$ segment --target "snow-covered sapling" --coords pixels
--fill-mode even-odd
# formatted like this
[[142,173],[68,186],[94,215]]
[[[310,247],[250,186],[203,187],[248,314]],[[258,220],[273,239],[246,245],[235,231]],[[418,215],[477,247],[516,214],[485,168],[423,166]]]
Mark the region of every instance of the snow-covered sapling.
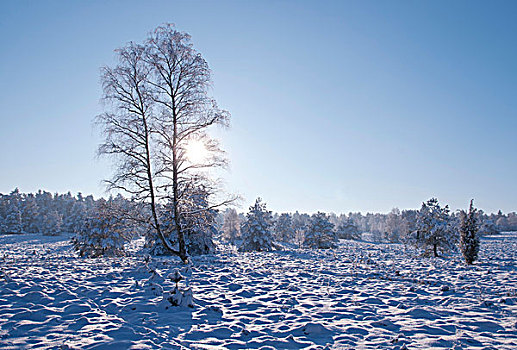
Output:
[[442,208],[439,204],[437,198],[432,198],[423,204],[417,215],[417,222],[416,229],[412,234],[410,241],[418,248],[424,249],[426,253],[431,253],[438,258],[438,250],[446,251],[455,249],[457,239],[457,232],[450,217],[448,204]]
[[174,271],[168,275],[169,279],[174,282],[175,282],[176,286],[177,289],[178,287],[178,283],[185,278],[183,277],[178,269],[174,269]]
[[272,213],[266,209],[266,204],[261,202],[261,198],[257,198],[255,204],[249,208],[249,211],[246,216],[246,220],[241,227],[242,243],[238,251],[270,251],[274,249],[274,246],[272,238]]
[[173,306],[194,307],[193,296],[192,290],[189,288],[184,288],[184,289],[179,286],[179,281],[186,279],[181,273],[179,269],[174,269],[173,272],[168,275],[168,277],[171,281],[175,283],[175,287],[170,293],[169,297],[167,299]]
[[473,200],[471,200],[469,209],[468,213],[464,211],[460,211],[460,249],[463,256],[467,264],[472,264],[478,257],[480,243],[478,233],[479,229],[479,225],[476,214],[477,209],[473,205]]

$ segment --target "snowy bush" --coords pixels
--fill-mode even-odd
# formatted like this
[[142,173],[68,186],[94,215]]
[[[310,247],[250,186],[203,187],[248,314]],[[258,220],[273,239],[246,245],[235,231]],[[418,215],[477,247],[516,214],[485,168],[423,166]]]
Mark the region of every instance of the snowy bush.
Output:
[[86,219],[80,231],[72,240],[73,246],[78,252],[80,256],[90,257],[109,256],[121,256],[125,255],[124,244],[129,240],[130,236],[125,220],[118,215],[119,213],[112,202],[99,201],[92,215]]
[[425,254],[432,253],[436,258],[438,255],[438,251],[446,252],[455,248],[458,237],[454,224],[449,215],[449,209],[447,205],[443,208],[439,205],[437,198],[432,198],[423,204],[417,215],[416,229],[413,233],[409,242],[414,244],[418,248],[424,249]]
[[[215,245],[212,238],[218,233],[216,220],[217,216],[217,210],[211,209],[208,200],[209,193],[201,185],[200,187],[185,190],[183,198],[179,207],[181,212],[180,221],[185,243],[186,250],[188,255],[196,255],[209,254],[215,252]],[[178,234],[175,226],[174,213],[174,205],[170,199],[163,207],[160,213],[161,228],[165,236],[176,249],[178,249]],[[147,236],[147,244],[151,249],[151,254],[156,255],[167,255],[171,253],[164,248],[162,243],[153,230]]]
[[478,233],[479,226],[478,221],[476,214],[477,209],[473,208],[473,201],[471,201],[468,213],[464,211],[460,211],[460,249],[463,256],[467,264],[472,264],[476,260],[478,256],[480,243]]
[[266,209],[266,204],[261,202],[261,198],[257,198],[255,204],[249,208],[249,212],[247,213],[246,218],[241,227],[242,243],[238,251],[270,251],[274,249],[274,245],[272,239],[272,213]]
[[328,217],[325,213],[319,212],[312,215],[308,226],[305,234],[305,238],[303,244],[306,247],[320,249],[324,249],[335,248],[337,245],[337,236],[334,230],[334,225],[329,221]]

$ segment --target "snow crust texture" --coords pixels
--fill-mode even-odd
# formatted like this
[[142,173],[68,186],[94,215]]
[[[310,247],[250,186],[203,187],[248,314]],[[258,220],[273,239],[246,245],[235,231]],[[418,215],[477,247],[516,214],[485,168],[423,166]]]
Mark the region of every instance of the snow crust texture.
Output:
[[[136,256],[89,259],[76,257],[67,238],[32,235],[0,236],[0,348],[125,349],[163,348],[168,349],[233,349],[252,348],[275,349],[365,349],[369,348],[404,349],[452,348],[457,349],[517,349],[517,277],[515,263],[517,256],[517,233],[481,238],[480,260],[471,266],[466,266],[459,255],[443,258],[421,258],[397,244],[373,244],[365,242],[341,241],[338,248],[330,250],[304,250],[256,253],[228,253],[194,258],[192,265],[186,268],[171,258],[157,258],[145,265],[143,257]],[[174,307],[167,300],[175,284],[167,275],[181,268],[194,297],[194,307]]]

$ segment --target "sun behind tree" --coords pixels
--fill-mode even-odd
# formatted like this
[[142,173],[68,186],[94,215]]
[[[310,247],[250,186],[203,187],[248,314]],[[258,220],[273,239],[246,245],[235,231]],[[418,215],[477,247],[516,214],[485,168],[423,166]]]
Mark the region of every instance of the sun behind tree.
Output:
[[185,153],[186,158],[189,163],[196,164],[201,164],[205,162],[209,157],[209,153],[203,141],[204,140],[190,140],[186,146]]
[[[148,205],[150,216],[147,221],[157,241],[169,252],[177,255],[186,263],[188,255],[186,249],[184,234],[187,228],[183,226],[182,217],[189,214],[181,212],[191,197],[192,192],[202,188],[208,192],[207,199],[217,191],[215,183],[204,170],[226,165],[226,160],[218,142],[207,135],[207,127],[228,125],[229,113],[219,108],[209,92],[212,83],[210,67],[199,52],[192,46],[190,34],[176,30],[173,24],[166,24],[155,29],[142,44],[132,42],[117,51],[118,63],[115,67],[103,67],[101,78],[106,111],[97,118],[106,140],[99,146],[99,154],[113,157],[116,161],[115,174],[108,182],[108,189],[122,190],[138,201]],[[161,211],[165,202],[170,205],[176,243],[172,244],[162,230]],[[230,198],[225,201],[210,204],[207,209],[234,200]],[[206,210],[200,207],[199,212]]]

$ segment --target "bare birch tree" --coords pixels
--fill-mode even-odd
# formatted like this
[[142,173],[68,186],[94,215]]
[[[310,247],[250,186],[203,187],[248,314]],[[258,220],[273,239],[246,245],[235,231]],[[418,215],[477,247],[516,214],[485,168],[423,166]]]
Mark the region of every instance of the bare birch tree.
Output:
[[[176,30],[173,25],[169,24],[157,28],[146,41],[147,61],[153,70],[153,77],[149,81],[154,89],[154,99],[159,110],[158,122],[159,126],[156,131],[158,135],[158,158],[160,162],[159,177],[163,180],[163,189],[170,192],[171,199],[174,210],[173,218],[178,239],[180,256],[185,256],[184,229],[181,224],[183,215],[191,216],[196,213],[183,211],[193,209],[187,204],[189,193],[199,186],[213,193],[215,189],[208,177],[203,174],[202,170],[226,165],[226,159],[217,141],[210,138],[205,131],[212,125],[228,125],[229,113],[218,108],[216,101],[208,95],[211,84],[211,72],[207,63],[193,47],[188,34]],[[194,162],[186,156],[186,147],[193,141],[202,142],[208,156],[200,162]]]
[[116,170],[112,179],[106,181],[110,190],[122,190],[131,195],[137,200],[149,202],[152,219],[147,221],[156,231],[163,244],[172,252],[178,255],[164,236],[160,227],[157,210],[157,200],[153,156],[154,158],[152,136],[156,119],[153,108],[154,100],[148,81],[152,68],[144,61],[145,47],[132,43],[117,51],[119,62],[114,68],[102,67],[101,79],[103,87],[103,98],[107,111],[97,117],[97,124],[101,126],[106,141],[99,146],[98,154],[112,156],[116,162]]
[[[182,216],[196,214],[187,203],[193,189],[201,187],[213,194],[218,190],[207,173],[207,169],[226,165],[226,160],[217,140],[211,139],[207,133],[207,128],[213,125],[228,125],[229,113],[219,109],[214,99],[210,98],[208,93],[211,86],[211,72],[207,63],[193,47],[188,34],[178,31],[170,24],[157,28],[142,45],[131,43],[117,51],[119,62],[114,68],[106,67],[102,69],[103,99],[106,103],[106,112],[97,117],[97,123],[101,126],[106,141],[99,146],[98,154],[115,157],[116,170],[112,179],[108,181],[108,189],[124,191],[140,201],[149,204],[150,217],[148,221],[167,251],[179,256],[183,261],[187,260]],[[160,203],[172,201],[174,229],[177,238],[178,248],[173,246],[160,225]],[[194,162],[186,156],[189,143],[193,141],[202,142],[206,155],[202,161]],[[228,199],[198,210],[211,210],[236,198]]]

